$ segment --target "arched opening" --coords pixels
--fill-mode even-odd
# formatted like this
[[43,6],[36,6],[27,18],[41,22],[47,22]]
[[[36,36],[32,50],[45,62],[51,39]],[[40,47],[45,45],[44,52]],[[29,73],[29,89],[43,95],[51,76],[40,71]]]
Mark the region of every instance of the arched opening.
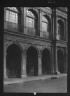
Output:
[[16,32],[21,30],[20,26],[21,24],[20,20],[21,22],[21,12],[19,10],[21,9],[17,7],[6,7],[6,9],[4,21],[5,25],[4,23],[4,28],[10,30],[11,30],[15,32]]
[[60,35],[60,39],[63,40],[64,38],[64,22],[62,20],[58,20],[57,27],[58,27],[58,31],[57,34]]
[[20,78],[21,76],[21,50],[18,45],[14,44],[13,44],[9,46],[7,50],[6,62],[7,74],[8,78],[15,78],[13,77],[17,78]]
[[45,48],[42,52],[42,73],[45,74],[50,74],[51,73],[51,69],[50,58],[50,54],[49,50]]
[[58,67],[58,71],[61,73],[64,73],[64,56],[62,51],[60,50],[58,50],[57,53]]
[[42,18],[42,31],[41,36],[42,34],[44,38],[49,39],[50,38],[51,26],[50,18],[46,15],[43,15]]
[[38,32],[36,32],[38,29],[38,17],[36,12],[32,9],[28,9],[27,11],[26,18],[26,26],[28,30],[28,34],[31,35],[35,35],[33,36],[38,35]]
[[26,71],[28,76],[37,76],[38,74],[38,57],[37,50],[33,47],[32,46],[28,48],[27,53],[27,62]]

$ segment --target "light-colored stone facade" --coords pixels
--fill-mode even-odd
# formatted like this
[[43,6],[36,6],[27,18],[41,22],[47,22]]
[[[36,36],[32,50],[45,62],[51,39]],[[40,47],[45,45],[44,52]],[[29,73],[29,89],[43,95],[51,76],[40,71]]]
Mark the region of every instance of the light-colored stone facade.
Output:
[[[57,74],[59,73],[58,66],[58,59],[57,61],[58,57],[57,56],[58,50],[61,50],[62,54],[63,52],[64,60],[65,60],[64,63],[64,73],[67,73],[67,59],[68,59],[67,55],[68,57],[67,46],[68,39],[67,36],[68,38],[67,34],[68,36],[67,31],[67,13],[65,12],[63,12],[57,8],[56,7],[56,11],[53,7],[53,9],[49,8],[39,7],[23,7],[19,8],[21,9],[21,17],[22,21],[21,19],[22,31],[20,32],[13,32],[9,30],[4,29],[4,78],[8,78],[7,73],[6,61],[7,57],[6,59],[7,52],[6,52],[10,45],[14,44],[18,45],[21,51],[21,58],[22,56],[21,61],[21,78],[26,77],[27,77],[26,67],[27,61],[27,51],[30,46],[34,47],[36,49],[38,56],[38,76],[43,75],[42,72],[42,53],[44,49],[48,49],[48,50],[50,53],[51,70],[50,74]],[[30,9],[30,8],[36,11],[38,15],[38,34],[39,32],[38,36],[32,36],[27,34],[25,26],[26,26],[26,10],[29,9]],[[45,14],[49,16],[51,22],[51,26],[50,39],[48,39],[41,37],[41,32],[42,28],[41,26],[42,22],[41,24],[42,19],[41,18],[42,14],[41,13]],[[65,23],[64,23],[65,28],[64,35],[65,33],[64,37],[65,35],[65,40],[56,40],[57,36],[56,38],[57,30],[57,21],[59,17],[63,19]],[[4,11],[6,10],[5,8]]]

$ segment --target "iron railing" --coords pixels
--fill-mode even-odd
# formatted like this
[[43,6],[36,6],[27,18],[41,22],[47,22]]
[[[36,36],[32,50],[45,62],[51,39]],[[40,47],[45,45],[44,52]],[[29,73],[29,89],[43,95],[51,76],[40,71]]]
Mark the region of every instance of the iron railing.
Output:
[[[37,30],[34,28],[29,27],[25,26],[24,27],[24,28],[18,24],[10,22],[5,21],[4,24],[4,29],[8,30],[19,33],[23,34],[23,33],[28,35],[35,36],[40,36],[42,38],[50,40],[51,39],[50,35],[51,37],[51,33],[49,32]],[[56,40],[65,40],[65,37],[60,35],[61,34],[56,34]],[[39,35],[36,34],[39,33]],[[24,33],[23,31],[24,29]]]
[[4,21],[4,29],[11,31],[18,32],[22,31],[22,26],[19,24],[6,21]]
[[50,32],[44,31],[40,31],[40,37],[47,39],[50,39]]
[[61,34],[56,34],[56,40],[66,40],[65,37],[60,35]]
[[36,36],[36,34],[37,30],[34,28],[29,27],[25,26],[24,27],[24,33],[28,35],[35,36]]

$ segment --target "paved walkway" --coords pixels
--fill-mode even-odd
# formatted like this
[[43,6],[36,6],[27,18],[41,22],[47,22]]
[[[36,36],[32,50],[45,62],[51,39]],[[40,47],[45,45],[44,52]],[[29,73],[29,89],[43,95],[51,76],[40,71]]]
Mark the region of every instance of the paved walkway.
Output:
[[13,78],[5,79],[3,83],[5,85],[18,83],[28,82],[29,81],[40,80],[51,79],[60,78],[64,76],[67,76],[67,74],[61,74],[57,75],[50,75],[38,76],[29,76],[22,78]]

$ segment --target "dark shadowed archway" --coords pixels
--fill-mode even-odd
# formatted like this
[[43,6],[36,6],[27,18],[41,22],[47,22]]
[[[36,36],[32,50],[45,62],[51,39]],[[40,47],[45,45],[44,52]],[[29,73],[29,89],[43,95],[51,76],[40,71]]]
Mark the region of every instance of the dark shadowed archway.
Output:
[[28,76],[37,76],[38,74],[38,57],[37,50],[33,47],[32,46],[28,48],[27,53],[27,62],[26,71]]
[[61,73],[64,73],[64,56],[62,51],[60,50],[58,50],[57,53],[58,67],[58,71]]
[[21,50],[19,46],[15,44],[13,44],[11,45],[7,48],[6,64],[7,72],[8,79],[9,78],[15,78],[13,77],[20,78],[21,76]]
[[50,58],[50,54],[49,50],[45,48],[42,52],[42,73],[45,74],[50,74],[51,73],[51,69]]

